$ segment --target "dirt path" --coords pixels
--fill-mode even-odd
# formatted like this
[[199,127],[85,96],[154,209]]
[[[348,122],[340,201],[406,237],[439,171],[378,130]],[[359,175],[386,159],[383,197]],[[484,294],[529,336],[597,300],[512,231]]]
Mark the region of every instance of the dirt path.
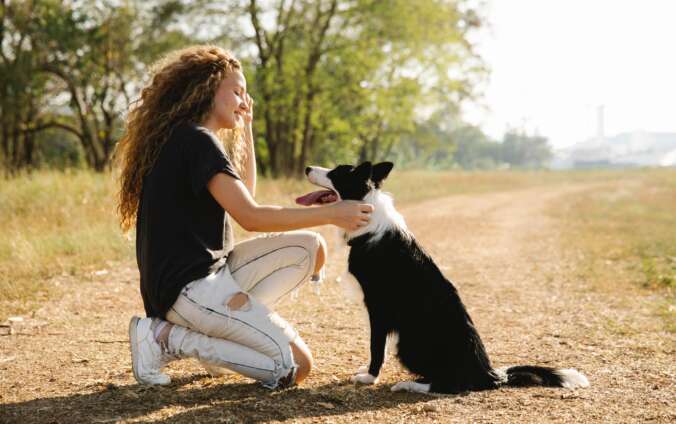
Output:
[[674,395],[674,340],[663,328],[651,305],[653,294],[631,287],[619,287],[611,293],[591,286],[577,277],[575,257],[559,243],[560,227],[546,213],[552,202],[583,186],[559,187],[472,196],[455,196],[401,209],[411,229],[459,289],[496,366],[533,363],[575,367],[587,375],[593,387],[576,391],[537,388],[504,390],[443,397],[390,393],[389,386],[408,377],[392,360],[385,366],[379,386],[355,388],[348,380],[351,373],[368,359],[368,328],[362,308],[349,300],[334,279],[344,271],[344,252],[334,231],[323,232],[333,248],[327,281],[318,296],[309,285],[301,288],[296,299],[286,299],[277,310],[297,327],[315,354],[316,370],[302,387],[281,392],[270,392],[235,374],[211,379],[194,361],[179,361],[168,367],[174,383],[166,388],[137,386],[131,373],[126,331],[130,315],[142,313],[136,271],[132,262],[93,276],[90,282],[63,281],[67,294],[60,300],[46,305],[25,321],[18,334],[0,337],[0,422],[260,422],[269,421],[336,422],[618,422],[675,422]]

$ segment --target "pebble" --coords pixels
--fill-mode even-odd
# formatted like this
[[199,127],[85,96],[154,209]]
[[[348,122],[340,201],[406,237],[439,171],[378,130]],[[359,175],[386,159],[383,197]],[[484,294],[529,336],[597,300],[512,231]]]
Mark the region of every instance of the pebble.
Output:
[[438,410],[437,406],[436,406],[432,404],[425,404],[424,406],[423,404],[422,410],[426,412],[437,412]]

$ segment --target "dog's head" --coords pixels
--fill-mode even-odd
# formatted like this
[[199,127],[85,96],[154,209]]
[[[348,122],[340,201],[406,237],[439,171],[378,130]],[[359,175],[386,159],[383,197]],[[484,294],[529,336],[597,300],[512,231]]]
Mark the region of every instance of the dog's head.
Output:
[[314,204],[321,204],[330,203],[335,200],[362,200],[370,191],[380,188],[384,179],[388,176],[393,167],[393,162],[383,162],[373,165],[369,162],[365,162],[356,167],[349,165],[340,165],[332,169],[317,167],[306,167],[305,172],[310,182],[326,189],[310,193],[300,197],[295,201],[299,204],[307,206]]

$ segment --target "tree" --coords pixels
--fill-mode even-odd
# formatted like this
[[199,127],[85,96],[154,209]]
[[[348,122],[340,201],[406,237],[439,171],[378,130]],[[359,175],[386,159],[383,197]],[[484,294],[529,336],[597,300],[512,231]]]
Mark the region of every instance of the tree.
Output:
[[526,168],[544,168],[551,158],[553,153],[546,137],[535,135],[528,135],[524,130],[510,130],[504,134],[501,149],[501,157],[503,161],[509,164],[513,167]]
[[[427,0],[422,2],[357,0],[348,1],[328,0],[315,1],[287,0],[262,3],[251,0],[245,3],[236,2],[227,10],[246,10],[252,31],[250,41],[256,49],[252,56],[247,45],[240,46],[240,53],[253,62],[254,93],[257,97],[257,127],[264,135],[264,144],[259,144],[261,163],[273,175],[292,175],[300,173],[309,160],[321,159],[326,149],[319,142],[329,142],[340,151],[372,159],[385,156],[402,137],[414,128],[415,119],[448,102],[459,102],[471,95],[471,80],[484,70],[473,52],[466,35],[480,25],[474,10],[464,7],[464,3]],[[461,79],[452,75],[465,75]]]
[[49,0],[14,2],[2,0],[0,35],[2,42],[0,90],[2,97],[0,104],[0,117],[3,127],[1,143],[4,168],[10,171],[35,165],[34,140],[39,132],[54,129],[68,132],[79,140],[87,164],[95,170],[103,170],[108,165],[116,142],[121,132],[124,112],[140,89],[145,66],[167,50],[191,43],[191,39],[176,29],[165,29],[181,14],[189,12],[191,8],[178,1],[121,2],[76,0],[66,1]]
[[33,3],[16,3],[4,0],[0,1],[0,127],[0,153],[4,170],[7,174],[12,174],[32,164],[34,160],[35,142],[35,134],[28,130],[39,118],[40,112],[43,108],[46,79],[35,74],[37,58],[35,53],[31,18],[33,10]]
[[83,4],[78,7],[62,8],[59,14],[53,14],[46,10],[39,14],[41,24],[34,37],[39,42],[48,47],[41,52],[40,70],[52,77],[55,87],[63,93],[70,111],[36,126],[35,130],[56,127],[72,133],[80,140],[87,164],[96,170],[102,170],[108,165],[114,146],[121,131],[121,121],[122,113],[131,101],[131,85],[138,79],[134,59],[134,25],[138,22],[136,9],[128,4],[115,7],[97,7]]

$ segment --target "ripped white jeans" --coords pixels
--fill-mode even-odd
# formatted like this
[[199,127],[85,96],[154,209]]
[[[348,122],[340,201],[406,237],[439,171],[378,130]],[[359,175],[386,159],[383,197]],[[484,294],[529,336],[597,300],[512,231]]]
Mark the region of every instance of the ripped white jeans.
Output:
[[[166,319],[175,324],[169,336],[169,344],[182,356],[195,357],[204,362],[229,369],[262,382],[265,386],[273,388],[296,367],[289,342],[295,341],[302,342],[293,327],[270,309],[279,299],[310,278],[313,273],[317,253],[322,236],[310,231],[295,231],[259,237],[237,244],[228,259],[227,265],[217,272],[188,284],[183,290],[167,314]],[[228,303],[234,295],[241,292],[248,293],[248,302],[236,309],[228,307]]]

